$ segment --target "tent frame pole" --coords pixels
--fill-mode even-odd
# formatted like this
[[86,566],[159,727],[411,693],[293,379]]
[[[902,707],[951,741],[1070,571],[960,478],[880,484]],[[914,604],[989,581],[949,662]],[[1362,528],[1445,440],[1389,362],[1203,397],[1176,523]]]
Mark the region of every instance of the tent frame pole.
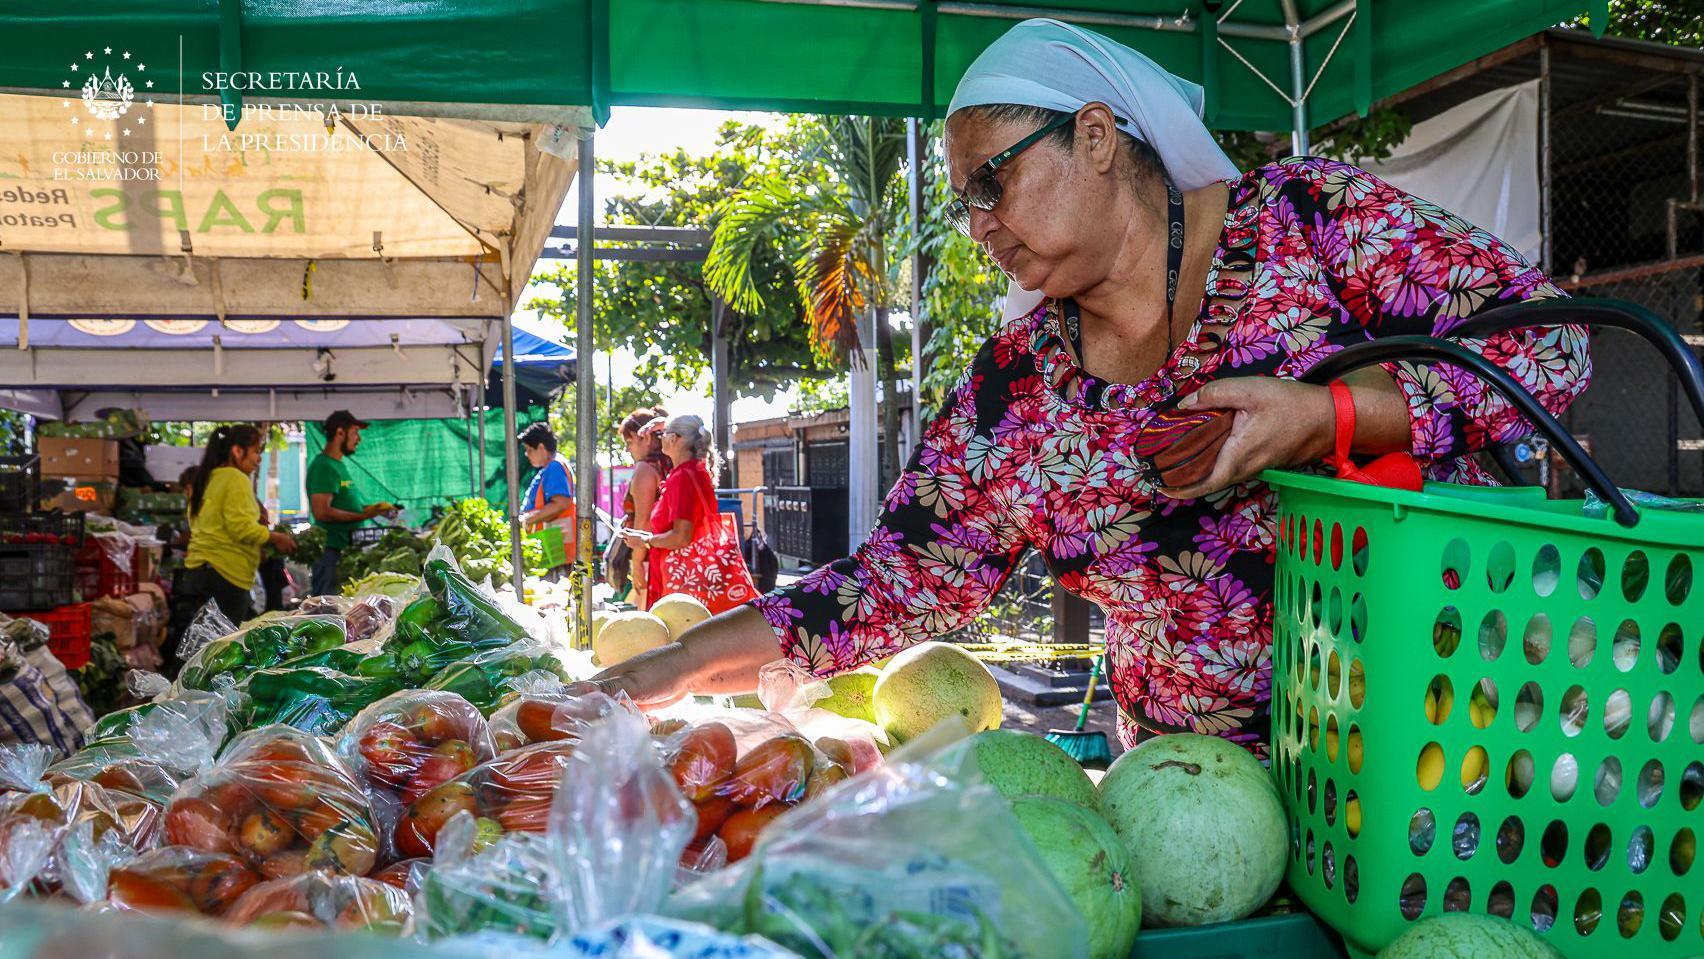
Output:
[[466,388],[465,398],[468,435],[467,440],[468,464],[470,484],[470,498],[480,497],[480,477],[476,458],[474,421],[478,413],[475,395],[476,389],[471,385]]
[[1289,58],[1293,120],[1291,154],[1296,155],[1306,155],[1310,149],[1307,115],[1304,58],[1303,54],[1304,26],[1299,19],[1295,0],[1281,0],[1288,37]]
[[[525,590],[520,511],[519,470],[517,459],[517,442],[516,398],[513,325],[511,313],[506,307],[502,319],[502,346],[504,358],[502,373],[502,387],[504,407],[504,457],[507,501],[511,543],[512,581],[519,599],[524,602]],[[509,285],[509,277],[504,277],[505,287]]]
[[486,409],[483,389],[476,389],[475,417],[477,421],[478,451],[478,476],[475,493],[476,496],[484,496],[486,484],[489,476],[486,457]]
[[597,481],[596,442],[597,429],[595,377],[595,347],[593,323],[593,262],[595,247],[595,147],[593,130],[588,128],[578,145],[578,201],[576,267],[577,398],[576,449],[576,568],[571,579],[577,586],[574,645],[583,649],[590,645],[595,568],[596,492]]

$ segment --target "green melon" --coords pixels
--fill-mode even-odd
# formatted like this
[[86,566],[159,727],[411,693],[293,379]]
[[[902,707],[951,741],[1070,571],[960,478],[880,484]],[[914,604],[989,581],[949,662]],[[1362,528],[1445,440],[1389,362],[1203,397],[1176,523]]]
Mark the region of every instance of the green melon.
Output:
[[875,686],[881,674],[879,670],[866,667],[827,679],[830,695],[814,703],[814,706],[848,718],[874,723],[876,719],[873,701]]
[[1087,774],[1062,748],[1035,734],[1013,730],[990,730],[972,737],[971,746],[976,762],[987,782],[1008,799],[1030,794],[1051,796],[1094,809],[1099,809],[1099,797],[1094,784]]
[[1019,796],[1011,804],[1014,813],[1051,874],[1076,905],[1086,923],[1091,959],[1124,959],[1129,956],[1142,919],[1141,891],[1130,869],[1129,857],[1118,835],[1098,814],[1084,806],[1049,796]]
[[1131,854],[1132,866],[1140,880],[1145,924],[1152,926],[1191,926],[1242,919],[1269,901],[1284,875],[1288,854],[1286,821],[1280,799],[1267,771],[1247,751],[1218,737],[1190,734],[1159,736],[1118,757],[1100,784],[1101,809]]
[[945,719],[957,715],[972,733],[998,728],[1003,718],[1003,704],[998,685],[989,669],[964,649],[948,643],[924,642],[895,655],[874,686],[873,699],[877,723],[900,744],[923,733]]
[[1378,954],[1379,959],[1561,959],[1562,955],[1557,949],[1530,930],[1502,918],[1464,913],[1448,913],[1423,920],[1415,924]]

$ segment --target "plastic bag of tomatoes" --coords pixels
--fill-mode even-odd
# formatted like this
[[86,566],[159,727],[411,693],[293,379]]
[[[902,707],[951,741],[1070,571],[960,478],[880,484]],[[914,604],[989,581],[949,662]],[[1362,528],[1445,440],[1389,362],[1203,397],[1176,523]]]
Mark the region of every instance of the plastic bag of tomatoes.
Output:
[[501,752],[541,742],[577,741],[589,724],[627,708],[608,696],[600,693],[571,694],[560,677],[549,674],[532,674],[515,682],[515,695],[491,716],[490,727],[495,745]]
[[552,801],[575,748],[571,742],[549,742],[527,746],[501,754],[460,776],[430,790],[403,807],[392,834],[393,847],[401,857],[430,856],[436,849],[439,833],[452,818],[463,811],[473,818],[478,842],[487,842],[509,832],[542,833],[546,828]]
[[243,892],[223,915],[227,923],[255,928],[363,931],[401,936],[411,931],[413,908],[407,894],[391,885],[368,878],[316,871],[290,877],[260,882]]
[[64,841],[76,830],[82,830],[84,845],[136,852],[158,845],[162,818],[160,806],[136,794],[47,772],[54,752],[38,744],[0,746],[0,882],[13,896],[29,889],[50,893],[59,889],[69,863],[64,858]]
[[164,817],[167,842],[236,856],[267,879],[285,878],[320,869],[348,875],[366,875],[377,864],[379,846],[369,802],[357,778],[324,741],[287,726],[268,726],[237,736],[212,767],[184,783],[174,795]]
[[243,859],[233,854],[174,845],[154,849],[109,872],[107,887],[108,901],[116,908],[156,914],[223,916],[240,896],[261,881],[259,874]]
[[48,767],[47,775],[88,781],[141,796],[162,805],[168,801],[180,783],[210,763],[234,730],[229,694],[190,691],[177,698],[152,702],[107,714],[89,729],[83,748]]
[[470,703],[453,692],[410,690],[393,694],[365,708],[341,731],[335,748],[369,793],[384,836],[394,835],[394,825],[404,810],[433,790],[495,758],[496,754],[485,717]]

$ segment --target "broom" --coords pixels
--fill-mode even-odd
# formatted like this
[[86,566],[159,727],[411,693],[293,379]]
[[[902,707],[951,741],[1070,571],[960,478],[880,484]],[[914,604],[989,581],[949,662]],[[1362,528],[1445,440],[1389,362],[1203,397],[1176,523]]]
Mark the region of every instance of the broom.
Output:
[[1061,748],[1083,767],[1105,770],[1112,760],[1109,743],[1104,732],[1096,731],[1086,731],[1087,720],[1099,677],[1105,662],[1105,653],[1093,661],[1084,700],[1074,730],[1051,730],[1045,738]]

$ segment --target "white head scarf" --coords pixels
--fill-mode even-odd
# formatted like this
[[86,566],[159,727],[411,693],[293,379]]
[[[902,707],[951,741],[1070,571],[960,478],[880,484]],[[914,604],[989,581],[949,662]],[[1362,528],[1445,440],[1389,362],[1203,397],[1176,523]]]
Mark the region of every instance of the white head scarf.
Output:
[[[1092,101],[1105,103],[1117,117],[1120,130],[1152,146],[1179,189],[1190,190],[1240,175],[1201,121],[1204,103],[1203,88],[1167,72],[1147,56],[1103,36],[1053,19],[1031,19],[1018,24],[979,54],[957,86],[947,113],[974,106],[1016,104],[1073,113]],[[1031,312],[1041,302],[1042,294],[1023,291],[1015,283],[1010,286],[1005,313],[1006,319]]]

